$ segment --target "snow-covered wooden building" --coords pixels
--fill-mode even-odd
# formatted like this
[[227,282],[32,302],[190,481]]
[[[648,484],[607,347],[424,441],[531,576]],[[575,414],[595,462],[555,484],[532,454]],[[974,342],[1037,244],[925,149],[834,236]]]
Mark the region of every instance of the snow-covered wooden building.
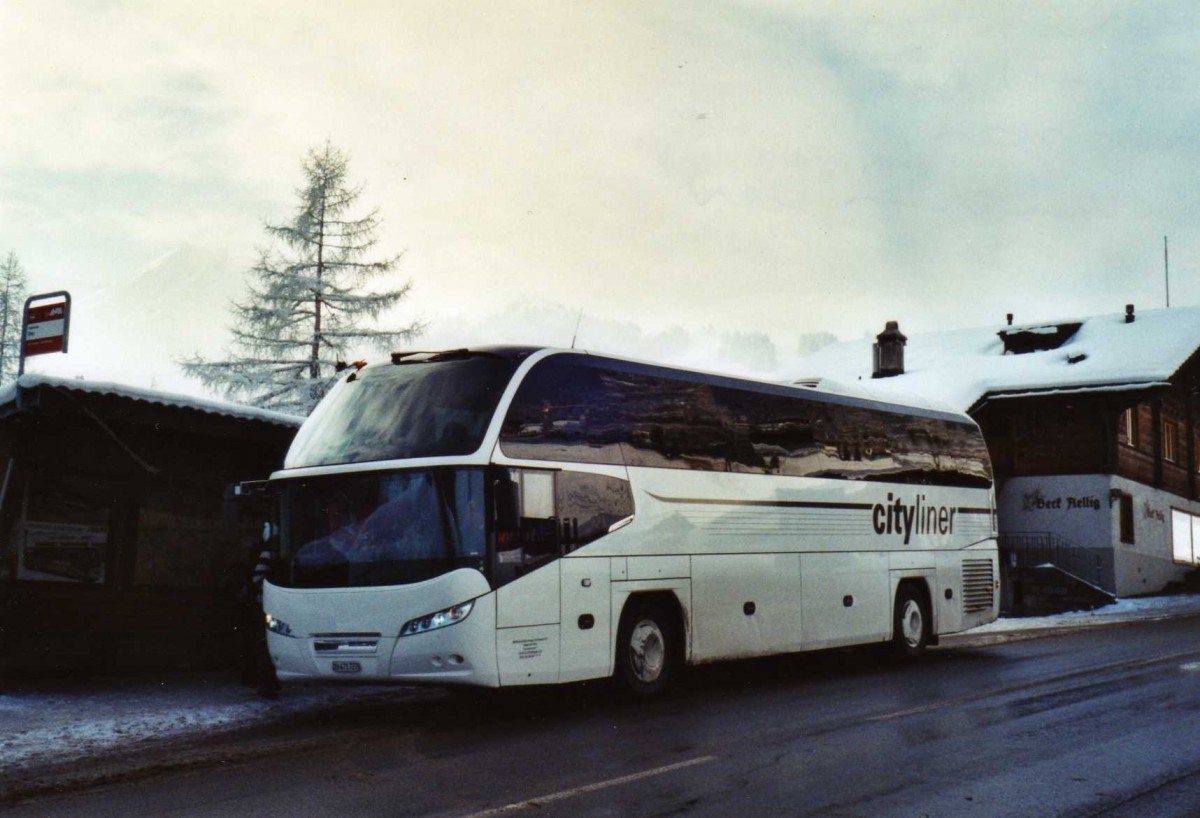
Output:
[[235,658],[239,586],[245,582],[256,543],[253,532],[239,533],[229,525],[231,504],[224,499],[233,482],[266,476],[279,465],[301,419],[272,412],[114,384],[28,375],[0,391],[0,668],[115,670],[230,664]]
[[[874,343],[869,339],[832,344],[804,360],[801,375],[860,386],[887,395],[906,393],[935,399],[973,415],[986,435],[995,473],[1001,545],[1011,553],[1038,555],[1120,596],[1157,592],[1200,563],[1200,307],[1135,311],[1131,305],[1122,313],[1064,320],[988,327],[905,336],[884,331]],[[893,361],[900,355],[901,365],[880,371],[879,362]]]

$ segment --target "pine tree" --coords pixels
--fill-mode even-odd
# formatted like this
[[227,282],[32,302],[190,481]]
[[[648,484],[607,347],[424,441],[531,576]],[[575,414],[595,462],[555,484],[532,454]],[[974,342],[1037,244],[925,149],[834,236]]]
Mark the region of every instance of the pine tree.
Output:
[[255,266],[249,271],[246,299],[233,305],[232,345],[225,361],[207,361],[198,356],[181,363],[185,372],[230,398],[263,407],[307,415],[333,383],[336,363],[366,344],[382,349],[417,338],[424,326],[416,322],[400,329],[376,329],[366,326],[408,296],[412,282],[378,292],[365,289],[369,283],[395,270],[401,256],[369,261],[366,257],[375,247],[379,218],[377,209],[357,218],[351,214],[363,188],[348,186],[348,156],[327,143],[321,148],[311,150],[302,165],[305,179],[294,218],[285,225],[266,225],[267,233],[276,240],[277,249],[263,249]]
[[27,278],[24,269],[15,253],[10,251],[0,264],[0,384],[9,382],[15,379],[18,371],[21,345],[22,313],[25,301],[29,294]]

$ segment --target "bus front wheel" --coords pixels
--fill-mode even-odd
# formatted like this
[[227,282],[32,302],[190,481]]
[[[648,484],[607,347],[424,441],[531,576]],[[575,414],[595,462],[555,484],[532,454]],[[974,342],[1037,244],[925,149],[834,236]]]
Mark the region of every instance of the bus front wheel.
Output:
[[932,619],[926,599],[919,589],[909,583],[901,586],[896,596],[892,644],[893,651],[897,656],[905,658],[917,657],[924,652],[929,642]]
[[652,696],[665,688],[676,672],[677,653],[674,649],[674,622],[661,607],[652,603],[636,603],[623,614],[618,634],[616,664],[616,678],[625,690],[639,697]]

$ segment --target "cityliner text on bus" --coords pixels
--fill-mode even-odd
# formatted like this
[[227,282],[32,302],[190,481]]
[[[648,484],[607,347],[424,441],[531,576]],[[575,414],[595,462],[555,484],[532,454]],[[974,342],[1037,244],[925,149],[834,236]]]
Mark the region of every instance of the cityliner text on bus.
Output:
[[869,643],[888,643],[901,655],[917,655],[940,637],[996,619],[999,586],[991,467],[979,428],[965,415],[806,388],[678,369],[571,350],[489,347],[424,353],[394,353],[391,360],[351,370],[331,391],[303,426],[269,487],[279,506],[277,553],[264,589],[269,649],[280,679],[315,678],[500,686],[569,682],[612,676],[636,694],[656,693],[686,664]]

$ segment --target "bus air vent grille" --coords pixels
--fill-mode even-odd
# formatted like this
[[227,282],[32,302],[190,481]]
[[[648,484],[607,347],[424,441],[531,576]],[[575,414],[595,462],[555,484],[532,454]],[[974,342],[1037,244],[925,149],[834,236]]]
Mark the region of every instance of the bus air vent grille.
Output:
[[379,634],[316,634],[313,643],[313,649],[317,654],[326,655],[373,655],[377,652],[379,640]]
[[963,560],[962,567],[962,602],[964,612],[968,613],[991,609],[994,601],[994,586],[993,563],[991,559],[971,560]]

